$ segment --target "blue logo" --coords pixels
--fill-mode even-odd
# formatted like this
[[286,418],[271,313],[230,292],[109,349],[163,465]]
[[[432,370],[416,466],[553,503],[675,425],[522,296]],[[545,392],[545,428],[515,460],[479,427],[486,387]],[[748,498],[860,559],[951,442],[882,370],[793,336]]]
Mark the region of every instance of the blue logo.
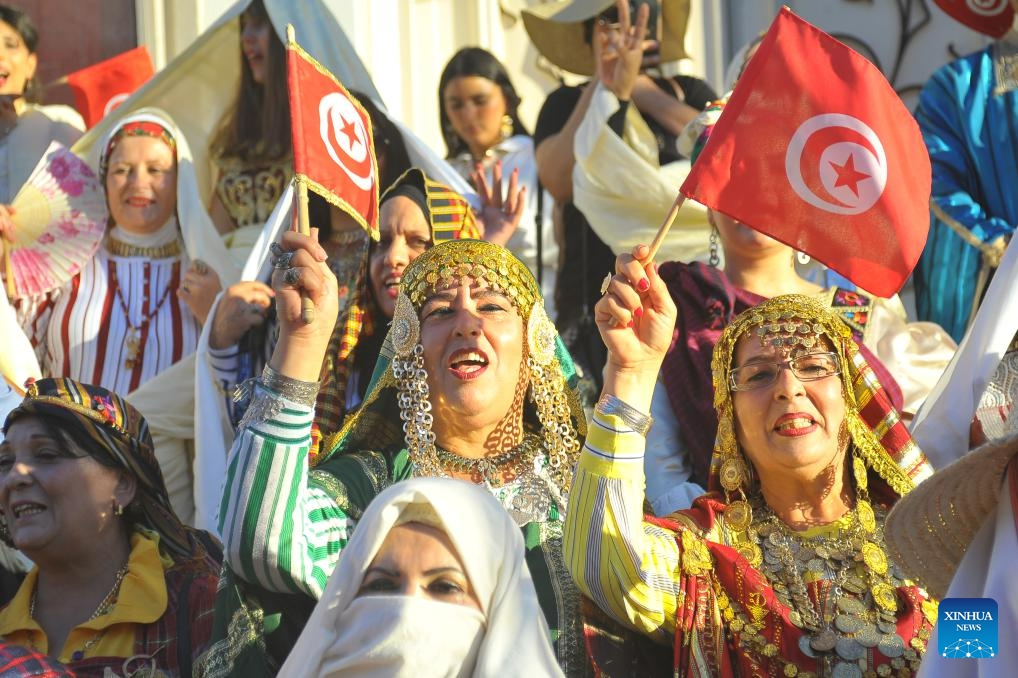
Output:
[[947,658],[993,658],[999,653],[998,639],[997,602],[990,598],[947,598],[939,602],[937,635],[940,655]]

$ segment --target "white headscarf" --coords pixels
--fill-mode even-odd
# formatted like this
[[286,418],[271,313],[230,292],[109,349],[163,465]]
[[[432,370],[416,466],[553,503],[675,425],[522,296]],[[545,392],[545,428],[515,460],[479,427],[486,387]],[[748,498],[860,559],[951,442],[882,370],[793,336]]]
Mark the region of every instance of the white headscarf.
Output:
[[[287,676],[495,676],[562,676],[551,647],[550,636],[525,559],[523,537],[503,507],[484,489],[468,482],[445,478],[416,478],[395,484],[377,496],[369,505],[340,558],[323,595],[279,675]],[[431,507],[457,551],[481,608],[484,627],[479,643],[472,643],[477,610],[455,604],[392,596],[356,597],[366,571],[388,534],[408,507],[417,504]],[[476,656],[472,670],[448,659],[448,656]]]

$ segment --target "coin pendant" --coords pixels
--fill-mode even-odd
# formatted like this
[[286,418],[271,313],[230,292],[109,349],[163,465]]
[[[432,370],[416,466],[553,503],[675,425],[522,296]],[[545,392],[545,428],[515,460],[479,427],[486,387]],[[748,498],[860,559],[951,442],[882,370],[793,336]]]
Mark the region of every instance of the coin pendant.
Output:
[[834,678],[861,678],[863,673],[855,663],[838,663],[835,667],[832,673]]
[[848,637],[839,637],[836,642],[836,651],[839,656],[850,661],[855,661],[865,656],[866,652],[865,648],[852,638]]
[[856,633],[862,629],[866,624],[864,620],[858,617],[846,614],[840,614],[834,620],[835,626],[841,631],[845,633],[852,634]]
[[810,641],[810,646],[815,650],[821,652],[828,652],[835,648],[837,640],[836,634],[830,628],[826,628],[818,634],[814,635]]
[[842,611],[849,614],[859,615],[865,612],[865,606],[859,599],[848,596],[842,596],[838,598],[837,603],[838,608]]
[[798,642],[800,651],[805,655],[811,658],[816,658],[817,656],[811,645],[812,639],[810,636],[802,635]]
[[865,647],[870,648],[876,647],[880,639],[880,635],[875,626],[871,624],[868,624],[855,634],[855,638],[859,643]]
[[879,651],[885,656],[893,659],[901,656],[905,649],[904,641],[896,634],[887,634],[882,637],[878,644]]

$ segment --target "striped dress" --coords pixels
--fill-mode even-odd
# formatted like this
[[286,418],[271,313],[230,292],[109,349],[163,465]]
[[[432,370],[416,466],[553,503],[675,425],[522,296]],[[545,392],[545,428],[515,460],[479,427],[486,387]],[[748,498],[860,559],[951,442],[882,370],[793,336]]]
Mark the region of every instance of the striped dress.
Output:
[[[82,382],[98,385],[126,395],[195,350],[200,332],[198,321],[177,294],[186,265],[183,254],[157,259],[138,256],[124,257],[113,255],[102,246],[72,280],[53,293],[27,300],[18,307],[19,320],[35,346],[44,375],[69,377]],[[131,360],[132,348],[136,341],[138,359]]]

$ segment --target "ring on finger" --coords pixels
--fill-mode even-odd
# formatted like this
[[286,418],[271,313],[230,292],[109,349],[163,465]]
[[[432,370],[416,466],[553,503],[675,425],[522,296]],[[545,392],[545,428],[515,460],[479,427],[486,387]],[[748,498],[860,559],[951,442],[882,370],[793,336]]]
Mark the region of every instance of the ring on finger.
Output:
[[295,286],[299,281],[301,277],[301,269],[291,267],[286,269],[283,278],[284,283],[288,285]]
[[291,262],[295,255],[295,252],[291,251],[285,251],[273,260],[273,267],[276,269],[291,269]]
[[181,284],[181,290],[186,294],[190,294],[190,289],[187,284],[183,284],[182,286]]
[[195,270],[198,274],[203,276],[207,274],[209,269],[207,264],[203,261],[199,259],[195,259],[193,263]]
[[600,293],[602,296],[606,294],[613,277],[613,273],[608,273],[603,280],[600,287]]
[[286,252],[282,246],[277,242],[270,243],[270,250],[274,258],[277,258]]

